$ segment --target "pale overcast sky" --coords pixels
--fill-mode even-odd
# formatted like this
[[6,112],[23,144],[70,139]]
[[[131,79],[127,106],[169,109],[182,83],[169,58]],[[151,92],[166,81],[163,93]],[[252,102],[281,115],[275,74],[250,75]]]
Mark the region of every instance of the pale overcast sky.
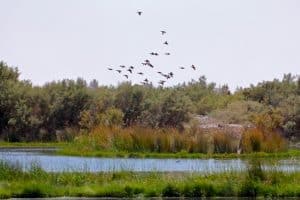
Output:
[[[161,78],[157,71],[169,72],[173,70],[175,77],[166,84],[171,85],[197,78],[204,74],[210,80],[220,84],[227,83],[232,90],[239,86],[247,86],[251,83],[279,78],[285,73],[300,74],[300,1],[296,0],[164,0],[28,0],[0,0],[0,59],[13,66],[17,66],[20,70],[22,79],[29,79],[37,86],[53,80],[81,77],[89,81],[94,78],[98,80],[100,85],[115,84],[126,79],[116,72],[107,71],[107,65],[116,68],[123,64],[127,66],[133,65],[140,71],[145,70],[145,77],[156,82]],[[140,64],[146,59],[150,59],[156,68],[144,67]],[[170,52],[171,56],[161,55],[154,57],[149,55],[151,51],[161,53]],[[135,82],[143,80],[139,75],[134,75],[129,78]],[[190,67],[193,64],[199,68],[194,72]],[[162,36],[159,30],[166,30],[167,34]],[[137,15],[137,10],[143,11],[142,17]],[[180,70],[178,66],[186,66],[187,70]],[[162,44],[166,40],[170,42],[168,46]]]

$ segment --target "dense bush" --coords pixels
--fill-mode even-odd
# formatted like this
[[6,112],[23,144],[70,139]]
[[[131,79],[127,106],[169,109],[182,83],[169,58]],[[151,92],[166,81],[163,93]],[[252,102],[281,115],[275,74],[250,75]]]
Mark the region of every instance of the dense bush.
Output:
[[[28,81],[20,80],[17,68],[9,67],[5,62],[0,62],[0,138],[9,141],[31,141],[38,140],[42,141],[65,140],[71,140],[80,132],[88,132],[98,126],[114,126],[125,127],[140,126],[148,128],[175,128],[183,132],[186,124],[190,121],[192,114],[210,114],[228,123],[254,124],[261,129],[266,129],[271,131],[278,130],[284,132],[289,137],[295,137],[300,136],[300,79],[290,74],[284,75],[282,80],[275,79],[270,81],[260,83],[256,86],[252,85],[248,88],[241,88],[233,94],[229,91],[227,84],[216,88],[216,83],[208,83],[203,75],[198,79],[171,87],[157,88],[151,85],[144,86],[134,85],[129,82],[122,83],[117,86],[100,86],[95,79],[88,85],[84,79],[70,80],[66,79],[48,83],[42,86],[34,86]],[[198,148],[199,152],[199,147],[193,147],[191,151]]]

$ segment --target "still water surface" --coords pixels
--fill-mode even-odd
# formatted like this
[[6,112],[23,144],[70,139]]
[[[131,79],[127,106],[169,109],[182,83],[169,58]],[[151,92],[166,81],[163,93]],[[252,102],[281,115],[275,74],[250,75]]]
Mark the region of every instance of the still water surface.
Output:
[[[97,158],[85,157],[63,156],[52,154],[55,149],[35,148],[2,148],[0,151],[0,159],[10,163],[11,164],[21,166],[24,170],[28,170],[32,165],[37,164],[46,171],[52,172],[71,171],[108,172],[106,171],[138,171],[175,172],[201,172],[210,173],[228,171],[235,171],[246,170],[248,160],[234,159],[155,159],[123,158]],[[284,171],[300,171],[300,160],[296,159],[277,160],[275,165],[265,164],[264,167],[268,169],[276,167],[276,169]]]

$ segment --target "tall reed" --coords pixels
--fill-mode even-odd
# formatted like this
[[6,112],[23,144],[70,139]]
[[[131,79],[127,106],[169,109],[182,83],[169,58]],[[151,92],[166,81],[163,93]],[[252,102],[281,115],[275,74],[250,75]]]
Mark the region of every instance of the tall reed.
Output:
[[262,130],[257,128],[246,130],[243,134],[241,145],[243,152],[249,153],[252,152],[268,152],[270,153],[283,151],[287,149],[287,143],[286,141],[279,133]]
[[176,129],[171,128],[155,129],[137,126],[125,128],[99,126],[91,131],[89,134],[83,134],[75,139],[76,146],[77,146],[86,151],[98,150],[113,151],[142,152],[177,153],[177,152],[204,153],[233,153],[237,151],[238,145],[239,143],[237,139],[231,137],[229,133],[214,130],[207,132],[205,132],[199,129],[187,130],[180,132]]

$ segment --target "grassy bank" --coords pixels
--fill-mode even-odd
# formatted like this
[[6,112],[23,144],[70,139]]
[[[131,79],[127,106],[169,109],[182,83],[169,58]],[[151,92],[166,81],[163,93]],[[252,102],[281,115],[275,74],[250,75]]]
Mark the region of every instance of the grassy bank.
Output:
[[77,156],[92,157],[111,157],[134,158],[188,158],[192,159],[201,158],[199,159],[216,158],[223,159],[230,158],[281,158],[300,157],[300,149],[291,149],[283,152],[271,153],[261,152],[245,153],[241,154],[233,153],[191,153],[184,151],[179,152],[175,153],[171,153],[161,152],[163,153],[155,152],[137,152],[119,151],[117,150],[113,151],[97,150],[89,148],[79,145],[75,142],[63,143],[40,143],[36,142],[24,143],[14,143],[0,142],[0,148],[32,148],[37,148],[58,147],[56,154],[61,155]]
[[2,161],[0,164],[0,198],[21,197],[50,197],[69,196],[100,197],[192,197],[198,197],[223,196],[221,197],[244,196],[283,197],[300,197],[300,173],[284,173],[274,170],[266,172],[262,171],[260,167],[252,167],[246,172],[240,172],[236,173],[232,172],[213,174],[183,173],[159,173],[155,172],[149,173],[118,172],[104,173],[91,173],[87,172],[77,173],[73,172],[53,173],[48,173],[34,165],[29,172],[23,172],[20,168],[10,166]]
[[0,148],[4,148],[6,147],[10,148],[11,147],[13,148],[24,147],[28,148],[33,147],[38,147],[36,148],[42,147],[40,148],[47,147],[55,147],[62,148],[66,147],[68,143],[64,142],[8,142],[0,141]]
[[[200,159],[217,158],[221,159],[232,158],[281,158],[300,157],[300,150],[290,150],[283,152],[273,153],[257,152],[240,154],[234,153],[211,153],[207,154],[201,153],[189,153],[184,151],[175,153],[168,153],[146,152],[137,152],[115,151],[109,151],[95,150],[89,151],[74,147],[74,145],[69,144],[65,146],[57,152],[57,154],[64,155],[76,156],[93,157],[112,157],[135,158],[181,158]],[[73,147],[67,147],[72,145]]]

